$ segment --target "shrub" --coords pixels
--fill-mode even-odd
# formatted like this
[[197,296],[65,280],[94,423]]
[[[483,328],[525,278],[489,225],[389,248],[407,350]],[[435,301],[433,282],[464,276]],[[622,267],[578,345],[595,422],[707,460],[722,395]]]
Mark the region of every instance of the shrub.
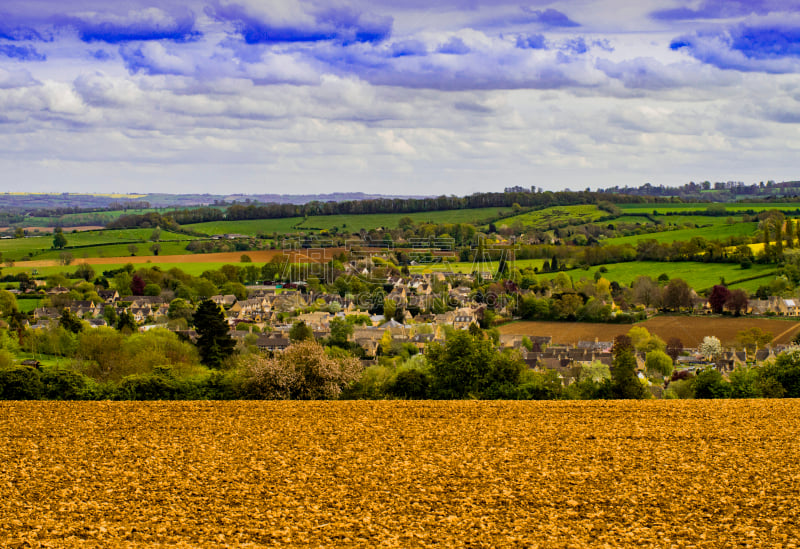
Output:
[[43,390],[40,371],[33,367],[21,365],[0,369],[0,399],[7,400],[37,400],[41,398]]
[[669,399],[689,399],[694,398],[694,377],[690,378],[680,379],[670,382],[669,385],[664,394],[664,398]]
[[85,400],[94,398],[91,389],[90,379],[80,373],[64,368],[45,368],[41,375],[41,379],[43,386],[43,396],[48,399],[53,400]]
[[694,381],[694,386],[695,398],[702,399],[708,399],[729,398],[731,395],[731,387],[729,383],[725,382],[720,372],[713,368],[708,368],[698,374]]
[[116,394],[118,399],[125,400],[175,400],[181,398],[183,392],[179,383],[175,379],[158,374],[133,374],[122,379],[117,388]]
[[430,378],[429,374],[425,371],[417,369],[409,369],[398,372],[394,379],[388,386],[387,391],[391,395],[399,398],[416,399],[424,399],[429,397]]

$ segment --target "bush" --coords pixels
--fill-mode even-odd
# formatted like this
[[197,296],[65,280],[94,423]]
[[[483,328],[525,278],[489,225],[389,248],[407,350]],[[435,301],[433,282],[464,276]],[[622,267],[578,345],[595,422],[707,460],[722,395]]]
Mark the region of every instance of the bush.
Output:
[[233,400],[239,398],[241,390],[242,380],[238,373],[232,370],[226,371],[219,371],[215,370],[210,372],[210,375],[197,384],[197,388],[198,398],[212,400]]
[[409,369],[398,372],[393,381],[388,385],[387,392],[391,395],[398,398],[415,399],[428,399],[430,383],[430,375],[425,371],[417,369]]
[[664,398],[669,399],[689,399],[694,398],[694,378],[680,379],[670,382],[668,387],[664,393]]
[[0,399],[7,400],[37,400],[41,398],[43,391],[43,386],[40,373],[36,368],[28,366],[13,366],[8,368],[0,369]]
[[243,390],[247,398],[262,399],[298,399],[302,400],[335,399],[348,387],[360,378],[362,367],[360,361],[354,357],[338,358],[329,356],[321,346],[313,341],[302,341],[293,344],[282,353],[274,358],[267,358],[257,355],[251,355],[244,359],[246,372]]
[[77,372],[64,368],[46,368],[41,374],[41,379],[43,386],[43,394],[44,398],[52,400],[86,400],[94,398],[91,388],[91,382],[89,378]]
[[116,395],[119,400],[175,400],[181,398],[184,392],[178,382],[172,378],[157,374],[133,374],[122,379],[117,388]]
[[720,372],[713,368],[708,368],[698,374],[694,381],[694,388],[695,398],[702,399],[709,399],[730,398],[731,394],[731,387],[729,383],[725,382]]

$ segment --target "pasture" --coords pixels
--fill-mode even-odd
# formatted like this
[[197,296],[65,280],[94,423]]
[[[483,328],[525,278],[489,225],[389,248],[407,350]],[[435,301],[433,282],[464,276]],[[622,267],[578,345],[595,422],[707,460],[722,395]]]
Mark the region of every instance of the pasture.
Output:
[[[575,281],[583,278],[593,279],[596,271],[603,267],[608,270],[600,275],[611,281],[616,281],[622,285],[628,285],[641,275],[657,278],[662,274],[666,274],[670,278],[681,278],[698,291],[720,283],[723,278],[728,284],[742,279],[762,276],[766,277],[775,272],[775,265],[754,264],[748,269],[742,269],[739,264],[730,263],[676,262],[656,262],[638,261],[597,266],[584,270],[577,269],[566,272]],[[556,273],[549,273],[542,276],[549,278],[555,277]]]
[[665,230],[658,232],[604,239],[601,243],[618,245],[623,244],[629,244],[636,246],[639,241],[653,239],[661,243],[670,243],[680,241],[688,241],[695,237],[701,237],[707,240],[721,240],[733,236],[742,236],[751,237],[756,235],[758,224],[754,222],[740,222],[731,224],[725,223],[706,227],[670,230]]
[[[709,207],[714,205],[708,203],[673,203],[669,204],[618,204],[618,206],[625,214],[651,214],[655,212],[659,214],[663,214],[671,212],[692,212],[707,211]],[[726,212],[743,212],[750,211],[759,212],[773,210],[773,209],[786,212],[794,212],[800,209],[800,202],[777,202],[773,203],[767,202],[754,203],[748,202],[740,203],[724,203]]]
[[510,227],[518,223],[525,227],[536,229],[544,229],[553,225],[566,224],[574,225],[592,222],[611,215],[594,205],[577,205],[573,206],[558,206],[532,211],[503,219],[498,225]]
[[800,474],[800,404],[793,400],[737,401],[649,401],[537,402],[450,401],[226,402],[0,402],[0,485],[4,489],[0,502],[0,544],[6,547],[471,547],[792,547],[800,543],[797,479]]
[[259,233],[270,234],[274,232],[285,234],[285,233],[331,231],[335,227],[355,234],[362,229],[367,231],[378,228],[394,229],[398,227],[399,220],[404,217],[410,217],[416,224],[427,223],[477,223],[488,219],[511,215],[511,208],[479,208],[452,210],[389,214],[336,215],[300,217],[277,219],[221,221],[185,225],[189,229],[208,234],[218,234],[233,233],[255,235]]

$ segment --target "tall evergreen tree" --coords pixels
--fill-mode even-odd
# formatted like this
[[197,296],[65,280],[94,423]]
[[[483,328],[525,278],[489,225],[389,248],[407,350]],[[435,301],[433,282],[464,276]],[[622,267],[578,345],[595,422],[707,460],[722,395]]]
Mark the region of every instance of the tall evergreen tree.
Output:
[[235,347],[235,343],[230,334],[228,325],[219,306],[210,300],[204,300],[198,307],[194,317],[194,325],[199,337],[196,344],[200,353],[202,363],[210,367],[216,368],[220,366],[225,359],[233,353]]

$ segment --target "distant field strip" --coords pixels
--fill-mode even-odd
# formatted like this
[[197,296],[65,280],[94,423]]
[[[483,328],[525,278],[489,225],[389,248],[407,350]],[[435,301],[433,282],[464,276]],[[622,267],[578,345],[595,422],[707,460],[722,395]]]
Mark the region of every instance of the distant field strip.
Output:
[[510,208],[481,208],[479,209],[468,209],[388,214],[374,214],[311,216],[305,219],[300,217],[276,219],[223,221],[210,222],[186,225],[189,229],[207,234],[218,234],[235,233],[253,235],[260,233],[269,234],[274,232],[283,233],[324,230],[329,231],[335,227],[354,233],[361,229],[368,230],[382,227],[392,229],[397,228],[400,218],[409,217],[416,223],[475,223],[485,219],[511,214]]
[[[660,214],[671,212],[689,212],[704,211],[711,207],[720,207],[712,203],[701,203],[665,204],[655,203],[653,204],[620,204],[617,206],[627,214],[652,214],[654,211]],[[777,202],[775,203],[722,203],[726,211],[731,212],[741,212],[751,210],[758,212],[770,210],[774,209],[782,211],[792,211],[800,209],[800,202],[782,203]]]

